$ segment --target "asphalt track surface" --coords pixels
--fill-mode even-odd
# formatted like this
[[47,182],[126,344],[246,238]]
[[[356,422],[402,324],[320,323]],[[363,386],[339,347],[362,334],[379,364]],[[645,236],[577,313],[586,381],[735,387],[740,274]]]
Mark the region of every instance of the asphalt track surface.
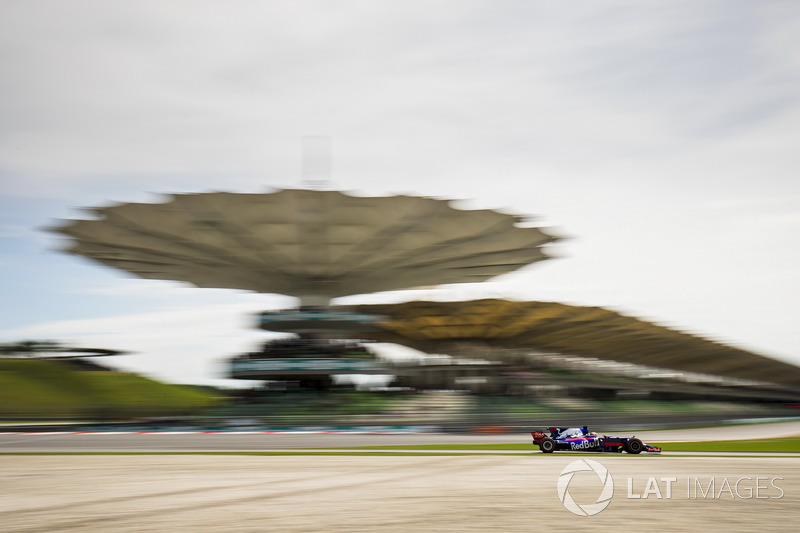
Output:
[[[604,493],[608,506],[590,517],[573,514],[559,498],[559,485],[577,465],[588,466],[587,455],[530,453],[522,455],[415,456],[187,455],[173,452],[286,450],[304,447],[502,442],[528,442],[529,435],[452,435],[230,434],[78,434],[0,435],[0,530],[4,533],[62,532],[311,532],[412,531],[519,532],[544,529],[570,530],[589,527],[606,530],[699,531],[797,531],[796,522],[800,514],[800,456],[763,456],[595,455],[590,460],[607,474],[602,478],[596,471],[580,470],[567,479],[564,502],[573,502],[573,510],[590,512]],[[800,422],[747,426],[642,432],[636,436],[654,441],[787,436],[800,434]],[[167,452],[154,455],[48,455],[54,452],[85,452],[94,450]],[[1,452],[40,452],[44,455],[5,455]],[[601,479],[614,489],[606,493]]]
[[[559,501],[559,481],[583,456],[532,454],[524,456],[381,456],[125,455],[40,455],[30,456],[0,455],[0,531],[7,533],[59,532],[335,532],[524,532],[543,530],[567,531],[588,528],[605,531],[795,531],[800,505],[800,459],[703,457],[603,456],[595,459],[607,474],[602,478],[591,471],[577,471],[565,487],[572,502],[585,510],[602,498],[609,505],[593,516],[577,516]],[[613,486],[610,497],[604,498],[602,479]]]
[[[530,443],[529,433],[491,435],[447,434],[336,434],[314,433],[281,433],[275,434],[232,432],[220,433],[167,432],[157,433],[125,433],[103,432],[87,434],[75,434],[53,432],[36,434],[0,434],[0,452],[158,452],[261,451],[306,448],[345,448],[365,446],[398,446],[420,444],[439,444]],[[635,435],[646,442],[692,441],[701,440],[729,440],[753,438],[770,438],[800,435],[800,421],[704,428],[608,433],[621,436]]]

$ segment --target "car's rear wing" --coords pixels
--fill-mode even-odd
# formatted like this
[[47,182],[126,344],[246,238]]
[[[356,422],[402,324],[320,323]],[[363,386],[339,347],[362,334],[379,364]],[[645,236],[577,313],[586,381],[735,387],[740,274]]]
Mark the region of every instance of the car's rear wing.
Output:
[[531,432],[533,439],[533,443],[537,444],[543,439],[548,436],[542,431],[537,431],[539,430]]

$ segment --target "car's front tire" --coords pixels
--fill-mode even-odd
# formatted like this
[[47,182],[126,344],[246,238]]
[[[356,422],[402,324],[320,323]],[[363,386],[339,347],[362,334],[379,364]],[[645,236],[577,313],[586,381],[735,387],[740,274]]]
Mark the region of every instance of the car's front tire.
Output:
[[540,448],[543,453],[552,453],[555,449],[555,441],[551,438],[547,437],[542,439],[539,444]]
[[633,454],[638,454],[642,452],[644,448],[642,441],[636,438],[632,438],[627,441],[625,448],[628,453]]

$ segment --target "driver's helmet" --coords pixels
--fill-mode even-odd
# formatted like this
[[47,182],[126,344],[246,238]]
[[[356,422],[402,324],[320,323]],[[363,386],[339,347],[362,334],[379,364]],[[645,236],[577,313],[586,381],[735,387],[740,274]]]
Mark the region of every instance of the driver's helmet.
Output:
[[583,436],[583,433],[580,428],[566,428],[558,437],[559,439],[574,438]]

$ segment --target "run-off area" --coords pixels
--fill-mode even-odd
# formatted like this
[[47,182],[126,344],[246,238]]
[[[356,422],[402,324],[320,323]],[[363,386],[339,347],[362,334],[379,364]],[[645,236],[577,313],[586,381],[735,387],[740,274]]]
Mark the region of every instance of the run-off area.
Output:
[[[608,469],[615,486],[609,506],[594,516],[580,517],[567,510],[559,499],[557,484],[562,471],[579,456],[525,456],[447,456],[425,457],[389,456],[241,456],[173,455],[0,456],[1,481],[0,522],[5,533],[28,531],[113,531],[117,532],[212,531],[501,531],[529,531],[559,524],[563,527],[648,526],[659,531],[731,530],[794,531],[800,505],[800,458],[591,457]],[[767,498],[731,497],[726,490],[712,498],[706,489],[710,478],[716,480],[715,493],[724,478],[731,482],[743,478],[776,478],[782,493],[773,488],[759,493]],[[568,487],[571,497],[579,504],[594,503],[603,488],[594,472],[578,472]],[[687,479],[700,478],[706,495],[687,495]],[[661,485],[661,499],[651,490],[645,499],[641,497],[652,477]],[[673,478],[671,497],[667,498],[661,478]]]

